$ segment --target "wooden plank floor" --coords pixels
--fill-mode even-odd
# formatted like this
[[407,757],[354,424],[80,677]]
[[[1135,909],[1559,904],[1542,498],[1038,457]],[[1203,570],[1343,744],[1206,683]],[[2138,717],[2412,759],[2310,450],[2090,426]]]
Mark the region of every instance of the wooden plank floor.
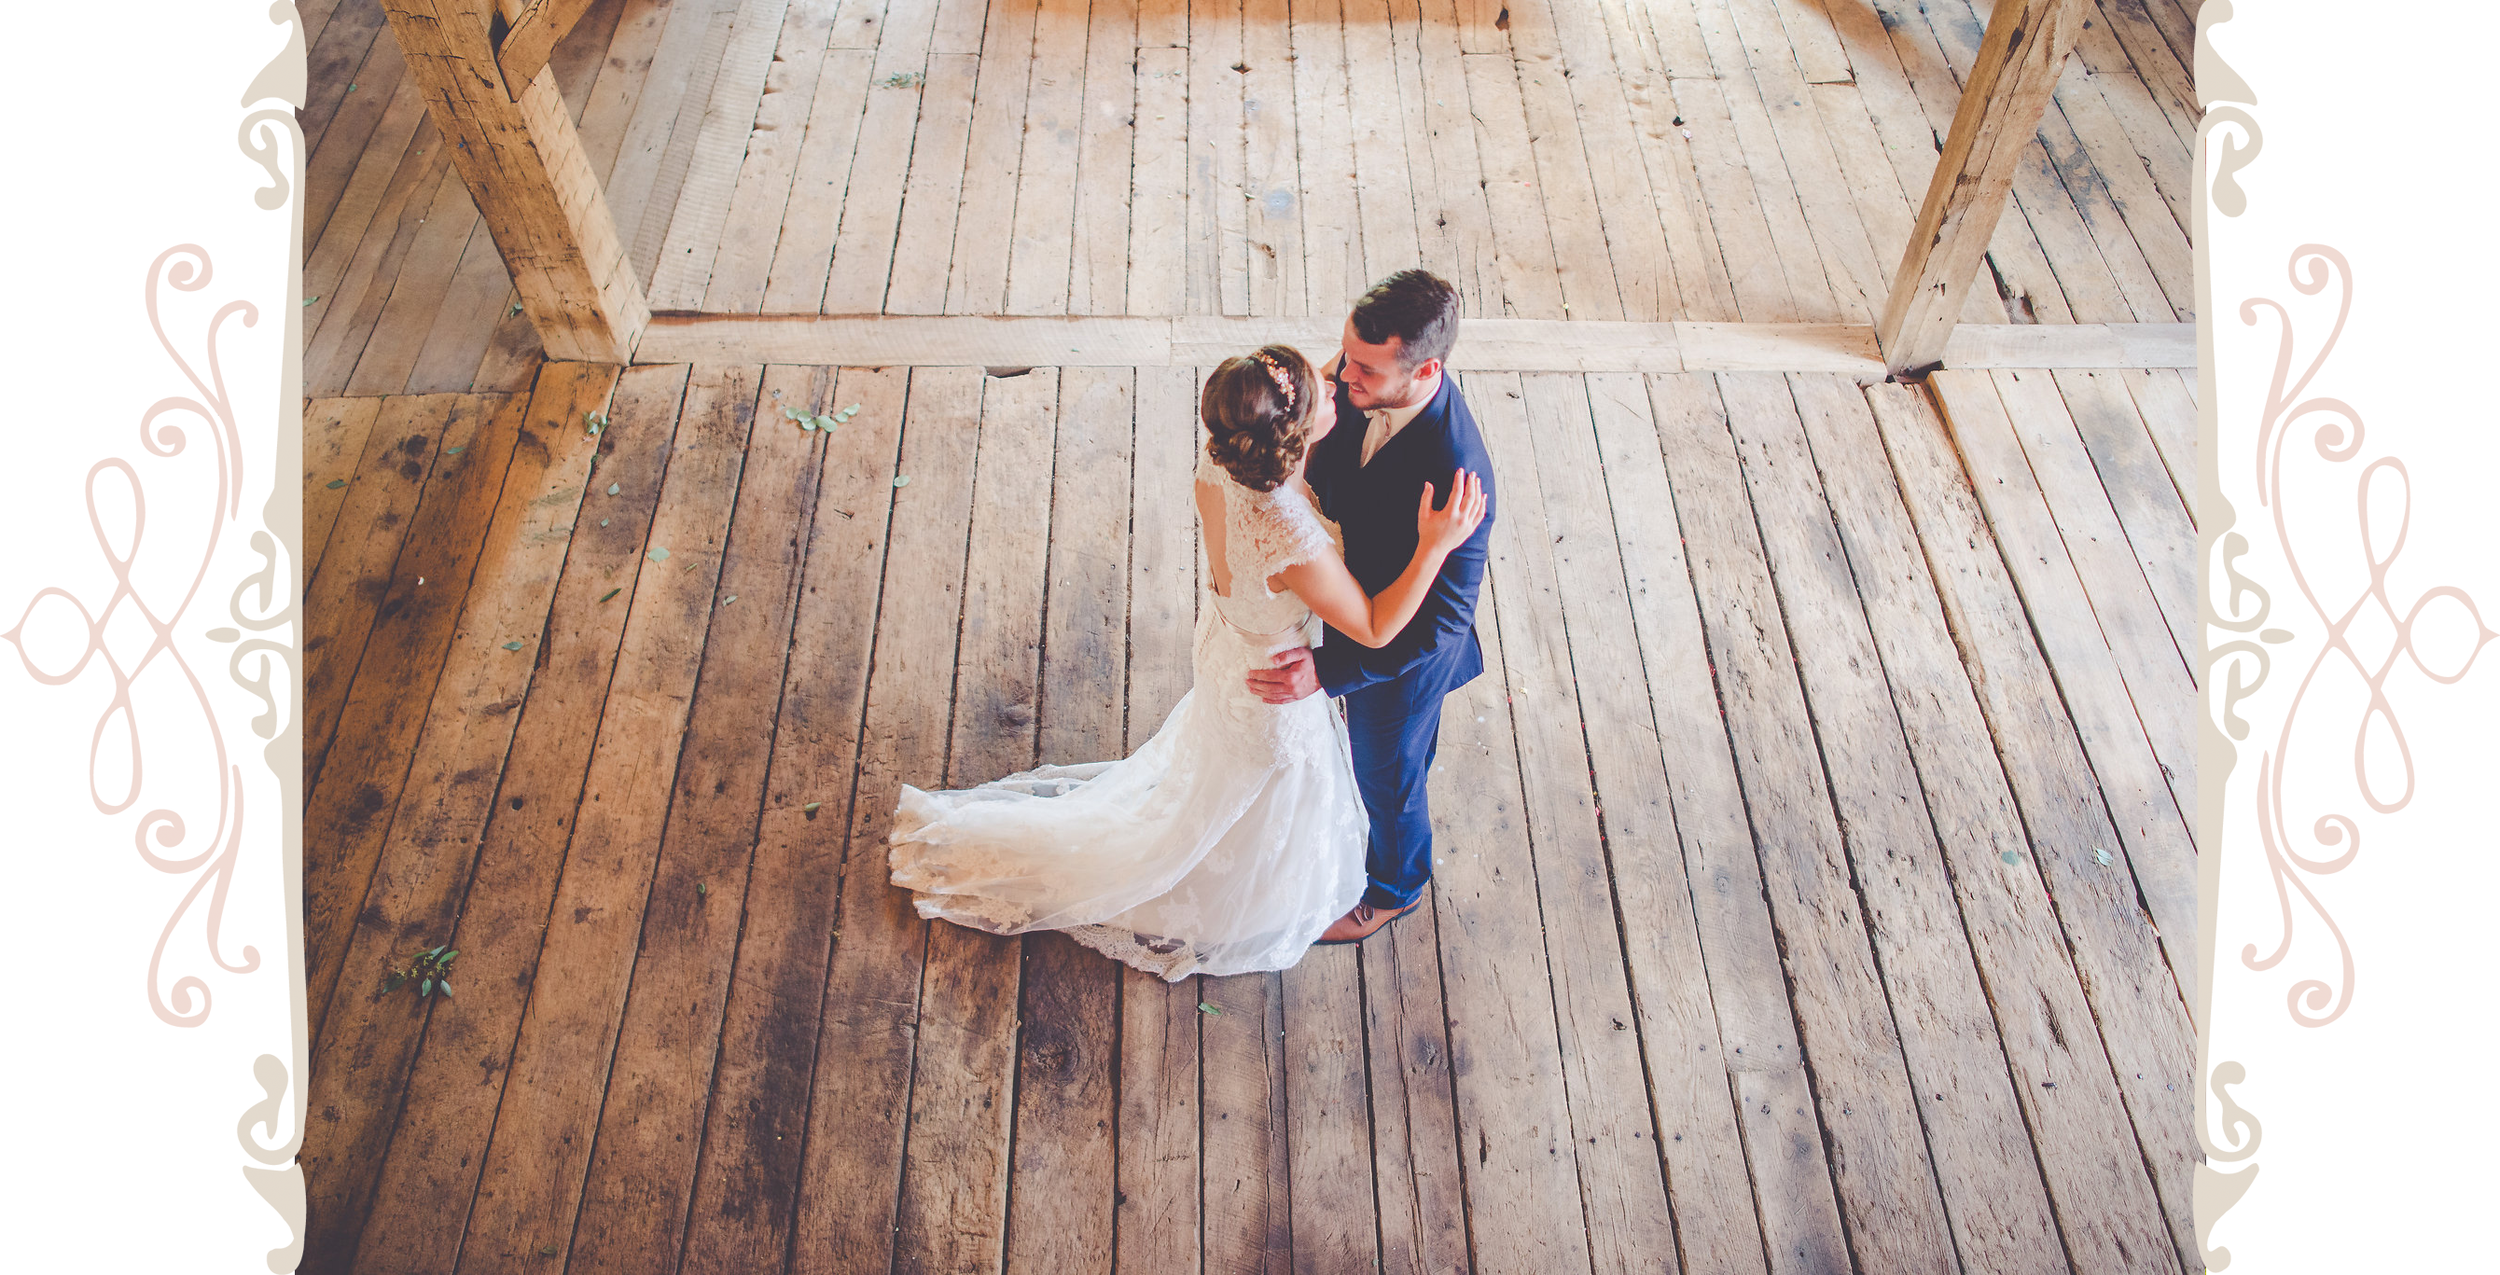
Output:
[[[655,307],[719,314],[1234,317],[1320,338],[1367,279],[1418,262],[1451,277],[1476,319],[1692,325],[1681,363],[1542,360],[1533,341],[1463,373],[1505,491],[1480,624],[1489,672],[1449,702],[1434,783],[1440,854],[1430,908],[1359,949],[1320,949],[1283,974],[1162,985],[1046,934],[1018,942],[920,922],[885,878],[881,842],[898,789],[1126,752],[1185,691],[1199,568],[1188,500],[1199,352],[1018,355],[1021,371],[933,345],[901,367],[814,366],[859,354],[704,347],[694,365],[547,365],[372,0],[312,12],[307,231],[307,937],[314,1055],[306,1271],[1698,1271],[2197,1271],[2189,1208],[2195,848],[2187,826],[2195,406],[2177,370],[2022,366],[2019,337],[1923,388],[1861,384],[1846,365],[1711,355],[1702,338],[1871,321],[1979,41],[1985,5],[1926,0],[598,0],[552,60]],[[2103,0],[2029,153],[1964,322],[2063,325],[2086,343],[2185,321],[2191,5]],[[459,947],[451,1000],[378,992],[412,949]],[[830,436],[784,416],[859,406]]]
[[[1429,908],[1359,949],[1317,949],[1290,972],[1162,985],[1047,934],[1017,942],[919,921],[886,879],[881,841],[900,782],[970,784],[1037,761],[1114,756],[1144,740],[1183,691],[1198,572],[1187,495],[1198,371],[1188,369],[548,365],[520,392],[316,399],[307,414],[308,557],[325,619],[305,844],[314,1046],[307,1271],[1245,1271],[2174,1271],[2199,1269],[2189,1215],[2193,859],[2159,702],[2186,668],[2170,645],[2177,541],[2192,531],[2187,382],[2172,372],[1938,374],[1937,393],[1826,374],[1465,373],[1505,494],[1480,626],[1489,672],[1449,702],[1433,784],[1439,860]],[[391,966],[438,941],[459,947],[450,999],[379,993]],[[784,415],[860,407],[830,436]]]
[[[597,0],[552,61],[654,308],[721,313],[1335,316],[1371,278],[1420,263],[1457,282],[1471,315],[1541,319],[1870,323],[1899,257],[1984,26],[1985,4],[1967,0],[798,0]],[[307,393],[313,397],[527,389],[538,344],[381,19],[377,0],[341,0],[313,36],[306,241]],[[2192,122],[2181,0],[2097,0],[1962,317],[1978,323],[2173,323],[2193,320],[2185,223]]]

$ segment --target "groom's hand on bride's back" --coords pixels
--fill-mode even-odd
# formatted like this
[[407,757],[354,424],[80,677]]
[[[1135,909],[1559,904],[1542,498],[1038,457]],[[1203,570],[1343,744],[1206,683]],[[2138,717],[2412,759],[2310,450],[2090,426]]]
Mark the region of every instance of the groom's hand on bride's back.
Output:
[[1270,704],[1292,703],[1320,690],[1310,647],[1297,647],[1276,654],[1272,668],[1250,670],[1246,679],[1251,692]]

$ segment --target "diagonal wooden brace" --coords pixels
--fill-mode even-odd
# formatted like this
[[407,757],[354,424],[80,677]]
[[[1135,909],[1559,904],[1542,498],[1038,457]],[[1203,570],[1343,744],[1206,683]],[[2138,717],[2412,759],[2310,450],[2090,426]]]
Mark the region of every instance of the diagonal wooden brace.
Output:
[[1956,320],[2006,202],[2023,150],[2033,139],[2088,7],[2080,0],[1997,0],[1918,218],[1876,329],[1882,355],[1893,378],[1913,377],[1941,362]]
[[542,63],[517,93],[507,87],[489,30],[493,0],[384,0],[385,13],[431,115],[513,279],[549,359],[627,363],[651,314],[597,180],[550,70]]
[[497,60],[507,84],[529,85],[548,62],[554,48],[588,10],[594,0],[497,0],[498,7],[508,26],[497,47]]

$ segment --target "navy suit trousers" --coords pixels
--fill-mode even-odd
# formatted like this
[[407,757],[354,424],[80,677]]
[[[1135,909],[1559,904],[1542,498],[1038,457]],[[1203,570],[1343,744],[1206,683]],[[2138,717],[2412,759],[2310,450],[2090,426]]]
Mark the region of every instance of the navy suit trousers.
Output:
[[[1433,871],[1433,839],[1428,803],[1428,778],[1435,758],[1444,697],[1451,688],[1450,668],[1412,669],[1407,676],[1358,688],[1343,697],[1352,761],[1359,790],[1371,820],[1366,867],[1369,883],[1362,902],[1377,908],[1396,909],[1413,902],[1426,890]],[[1454,666],[1461,661],[1446,659],[1434,662]]]

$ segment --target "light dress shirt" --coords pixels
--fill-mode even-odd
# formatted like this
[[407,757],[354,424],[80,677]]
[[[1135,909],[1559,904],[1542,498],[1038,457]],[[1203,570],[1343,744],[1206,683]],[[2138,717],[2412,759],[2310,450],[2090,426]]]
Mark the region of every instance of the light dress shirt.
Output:
[[1433,379],[1411,405],[1393,409],[1374,409],[1365,413],[1368,424],[1361,452],[1361,464],[1366,465],[1379,450],[1433,401],[1439,390],[1439,373]]

